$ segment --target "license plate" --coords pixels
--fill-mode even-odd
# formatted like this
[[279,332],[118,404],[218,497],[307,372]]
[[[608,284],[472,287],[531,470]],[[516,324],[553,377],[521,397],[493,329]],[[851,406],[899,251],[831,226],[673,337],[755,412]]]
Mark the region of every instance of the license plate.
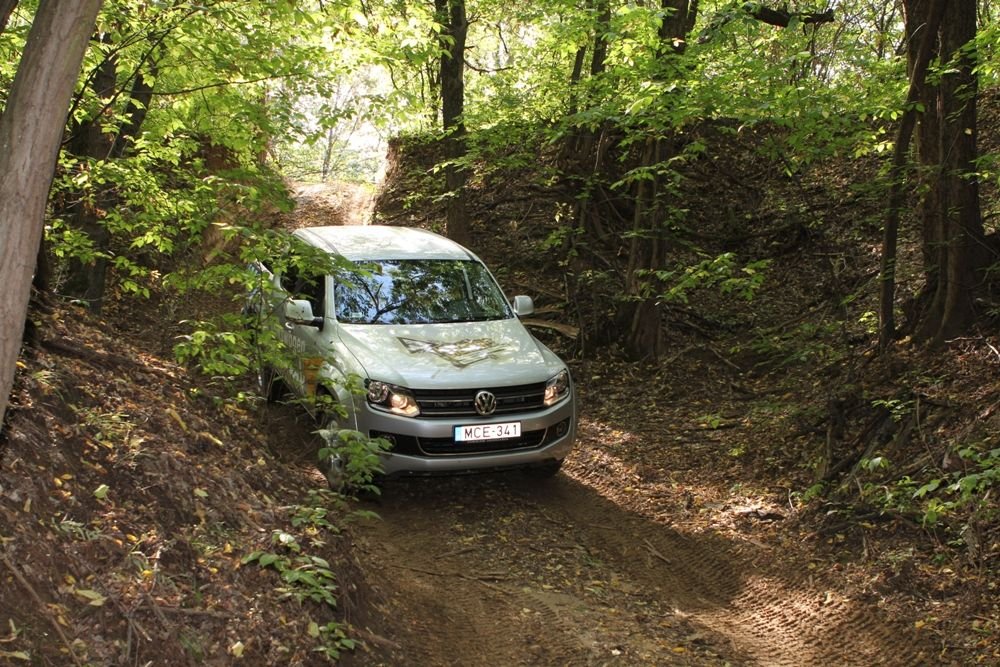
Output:
[[508,439],[520,437],[521,433],[521,426],[520,422],[489,424],[459,426],[455,427],[455,441],[479,441]]

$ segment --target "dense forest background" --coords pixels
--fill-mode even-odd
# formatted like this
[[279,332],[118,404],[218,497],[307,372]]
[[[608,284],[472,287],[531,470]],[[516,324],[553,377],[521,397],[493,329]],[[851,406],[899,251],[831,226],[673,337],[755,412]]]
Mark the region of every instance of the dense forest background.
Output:
[[[428,2],[89,0],[70,9],[55,0],[0,0],[0,281],[5,285],[2,401],[7,422],[32,408],[10,393],[15,381],[45,383],[48,371],[25,374],[32,349],[52,349],[52,318],[117,322],[171,350],[177,361],[198,372],[218,406],[254,405],[246,380],[261,354],[242,324],[236,300],[250,282],[246,263],[285,242],[280,230],[295,205],[292,182],[352,182],[379,194],[372,222],[424,225],[470,245],[491,261],[508,291],[538,292],[538,334],[572,360],[582,386],[608,397],[593,413],[644,402],[633,419],[661,430],[743,431],[710,466],[727,465],[734,479],[780,480],[792,505],[837,537],[857,526],[892,527],[939,565],[989,579],[1000,559],[997,486],[1000,475],[998,292],[1000,149],[997,52],[999,7],[990,0],[932,0],[804,2],[549,0],[530,3],[458,0]],[[670,405],[722,392],[726,394],[685,427],[669,421]],[[965,628],[995,642],[998,631],[994,607]],[[322,634],[329,648],[351,644],[331,629]]]

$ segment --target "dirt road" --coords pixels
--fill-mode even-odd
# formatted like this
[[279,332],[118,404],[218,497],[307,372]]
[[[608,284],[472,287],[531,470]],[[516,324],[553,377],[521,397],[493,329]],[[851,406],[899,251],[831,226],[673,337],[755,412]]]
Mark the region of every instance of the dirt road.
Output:
[[[703,415],[745,414],[746,405],[726,405],[727,377],[712,379],[712,364],[701,364],[693,376],[664,383],[660,398],[682,391],[645,414],[627,389],[611,380],[629,376],[630,368],[584,371],[594,400],[584,403],[578,446],[557,478],[541,481],[518,473],[391,481],[381,501],[365,505],[381,516],[358,529],[369,581],[383,592],[383,623],[367,629],[369,647],[383,653],[376,660],[390,666],[630,665],[896,665],[939,664],[935,649],[912,619],[894,620],[873,599],[852,594],[827,559],[811,558],[808,549],[787,549],[795,531],[779,530],[783,539],[767,539],[756,528],[765,521],[783,522],[787,517],[727,489],[732,480],[716,480],[714,493],[691,493],[703,483],[704,472],[720,465],[707,452],[747,446],[745,433],[738,434],[738,444],[724,442],[716,429],[697,426]],[[366,220],[364,194],[318,187],[299,189],[295,226]],[[705,496],[729,508],[727,520],[751,524],[749,530],[714,530],[713,520],[680,520],[680,514],[723,515],[707,509]],[[677,471],[687,469],[693,472],[678,483]]]
[[893,622],[870,603],[855,602],[831,587],[822,574],[761,542],[728,539],[713,531],[694,533],[670,528],[667,512],[677,499],[644,497],[633,509],[623,498],[643,496],[642,489],[626,489],[603,460],[597,436],[584,425],[582,443],[562,474],[542,482],[516,474],[394,481],[380,502],[371,506],[382,518],[361,528],[362,546],[386,592],[385,613],[399,624],[382,636],[395,646],[384,665],[915,665],[935,662],[911,623]]

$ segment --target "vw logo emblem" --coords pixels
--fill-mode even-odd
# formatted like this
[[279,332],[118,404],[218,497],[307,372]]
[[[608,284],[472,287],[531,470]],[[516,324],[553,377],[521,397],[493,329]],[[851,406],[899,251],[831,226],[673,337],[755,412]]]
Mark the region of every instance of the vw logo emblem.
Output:
[[492,415],[495,411],[497,406],[495,394],[484,390],[477,393],[474,399],[474,403],[477,413],[484,416]]

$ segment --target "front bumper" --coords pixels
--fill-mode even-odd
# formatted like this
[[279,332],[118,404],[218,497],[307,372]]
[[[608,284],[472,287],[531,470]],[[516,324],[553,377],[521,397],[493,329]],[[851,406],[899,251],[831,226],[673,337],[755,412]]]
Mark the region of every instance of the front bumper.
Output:
[[[575,399],[571,397],[554,407],[525,414],[510,414],[492,418],[406,418],[371,409],[366,404],[357,411],[357,429],[373,437],[382,437],[393,443],[393,449],[381,455],[383,471],[386,476],[443,474],[527,467],[564,459],[575,443],[577,418]],[[522,435],[519,439],[470,442],[454,442],[454,430],[458,425],[520,422]]]

